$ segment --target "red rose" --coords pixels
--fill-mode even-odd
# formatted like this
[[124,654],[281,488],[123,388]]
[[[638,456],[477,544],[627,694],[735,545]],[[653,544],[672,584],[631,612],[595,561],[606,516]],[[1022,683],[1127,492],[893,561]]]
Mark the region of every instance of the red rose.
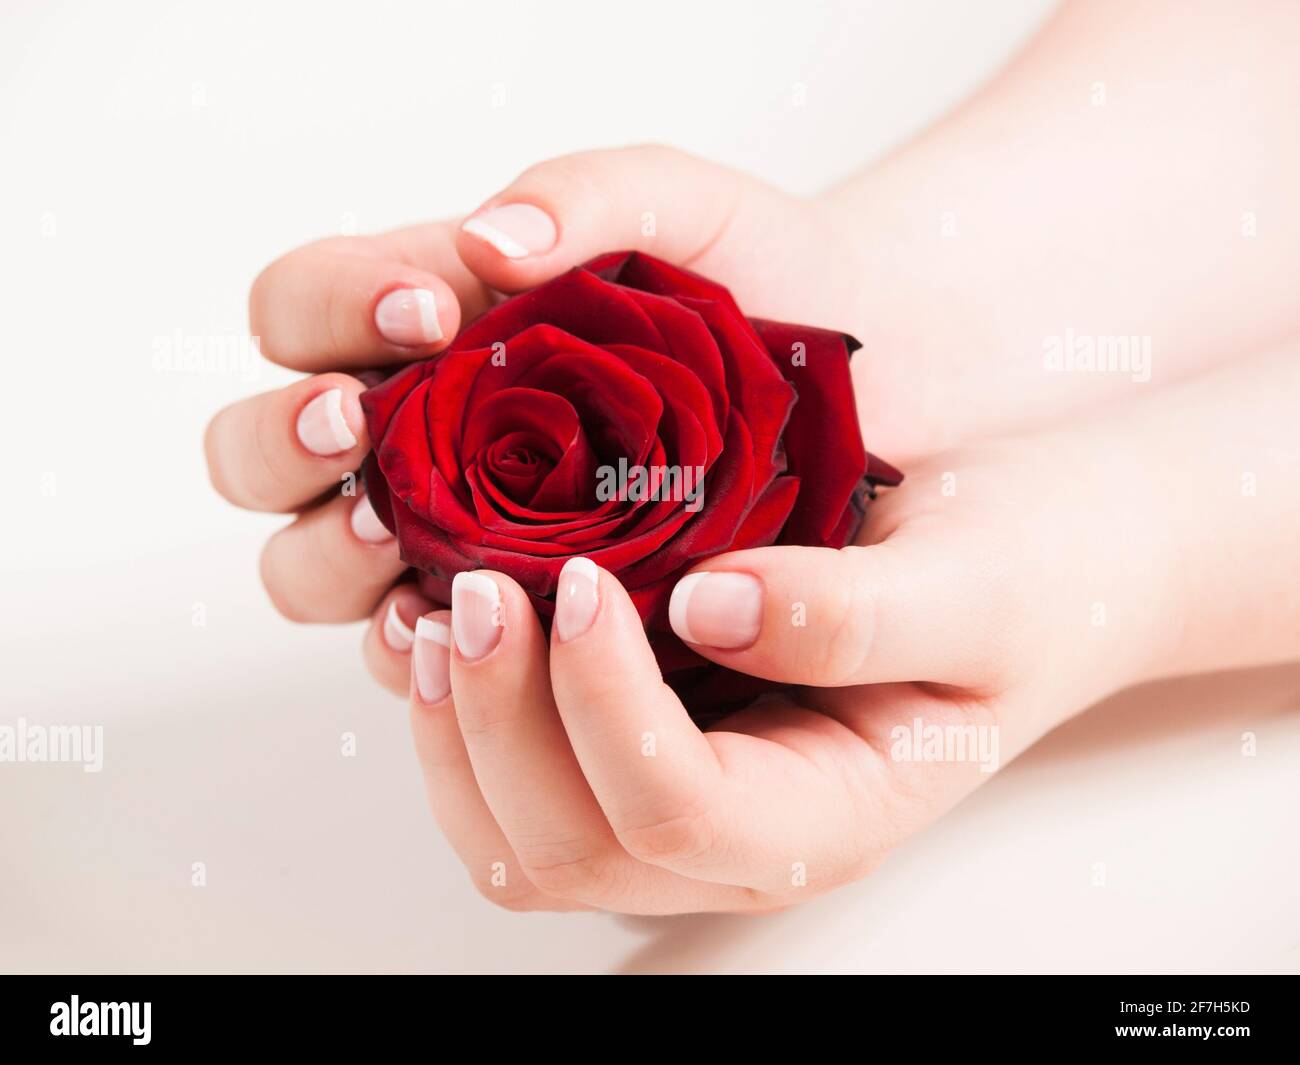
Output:
[[[641,253],[610,253],[496,306],[463,330],[448,350],[399,371],[361,396],[375,448],[365,468],[367,492],[381,521],[397,535],[404,561],[419,570],[424,591],[446,603],[454,574],[486,566],[517,579],[544,618],[551,617],[558,573],[568,558],[582,554],[619,577],[641,613],[664,670],[680,681],[704,662],[676,639],[667,624],[667,602],[676,579],[697,561],[724,551],[782,543],[842,547],[852,539],[876,484],[898,484],[902,475],[864,450],[855,408],[848,359],[858,342],[838,332],[744,318],[726,288]],[[738,692],[739,677],[731,673],[721,686]]]

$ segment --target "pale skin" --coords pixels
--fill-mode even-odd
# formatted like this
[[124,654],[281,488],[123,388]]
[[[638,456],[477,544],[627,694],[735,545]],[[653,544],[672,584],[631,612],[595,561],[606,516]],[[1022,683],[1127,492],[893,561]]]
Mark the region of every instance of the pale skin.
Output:
[[[263,271],[251,295],[252,327],[268,357],[313,376],[221,411],[208,430],[208,458],[216,487],[240,506],[299,514],[268,542],[261,569],[273,602],[294,621],[344,622],[369,617],[364,659],[381,684],[406,696],[432,811],[484,896],[508,908],[658,912],[775,910],[866,875],[893,847],[988,779],[975,761],[903,762],[891,751],[891,730],[913,723],[997,726],[1002,765],[1070,715],[1119,688],[1161,676],[1300,658],[1300,307],[1293,284],[1300,271],[1300,148],[1294,135],[1300,9],[1288,4],[1224,5],[1068,4],[991,85],[916,141],[822,197],[800,201],[715,165],[662,148],[632,148],[567,157],[535,166],[469,216],[520,203],[540,209],[553,225],[525,224],[513,258],[457,219],[370,237],[335,238],[292,252]],[[520,292],[610,248],[639,248],[726,283],[749,314],[847,329],[866,343],[853,368],[867,446],[906,471],[905,484],[880,494],[854,547],[838,551],[790,547],[731,553],[699,564],[697,572],[747,572],[763,589],[757,635],[739,650],[697,645],[700,654],[738,670],[800,685],[700,731],[661,680],[638,619],[614,576],[599,571],[594,615],[584,630],[547,641],[525,596],[505,574],[487,573],[502,599],[493,647],[475,656],[449,640],[450,693],[426,702],[413,678],[409,630],[420,616],[449,617],[405,583],[396,544],[352,516],[358,501],[337,488],[370,448],[350,371],[433,354],[490,303],[490,290]],[[1043,338],[1064,331],[1150,336],[1153,376],[1045,372]],[[336,389],[338,408],[308,435],[316,454],[294,429],[308,402]],[[383,296],[398,289],[431,294],[396,318],[375,317]],[[656,212],[655,236],[642,235],[644,211]]]

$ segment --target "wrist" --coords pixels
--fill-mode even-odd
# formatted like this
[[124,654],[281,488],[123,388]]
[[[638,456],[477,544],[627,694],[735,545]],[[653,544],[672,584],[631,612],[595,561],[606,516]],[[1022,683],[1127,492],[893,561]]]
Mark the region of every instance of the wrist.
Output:
[[1072,713],[1113,693],[1159,675],[1180,632],[1182,603],[1177,593],[1177,555],[1170,550],[1169,525],[1159,481],[1159,466],[1143,461],[1142,436],[1126,421],[1118,418],[1104,427],[1092,424],[1048,434],[1009,440],[998,446],[1013,452],[1032,447],[1039,454],[1025,471],[1025,487],[1034,498],[1025,508],[1027,521],[1034,525],[1026,539],[1031,551],[1036,544],[1037,566],[1030,566],[1026,596],[1042,608],[1035,613],[1040,653],[1032,657],[1035,674],[1053,693],[1048,703]]
[[1080,578],[1103,604],[1111,676],[1126,685],[1186,673],[1242,668],[1291,660],[1300,652],[1300,583],[1294,563],[1296,529],[1300,527],[1300,484],[1293,473],[1300,462],[1300,435],[1293,415],[1300,401],[1300,344],[1242,362],[1231,369],[1152,394],[1062,434],[1077,451],[1088,476],[1086,537],[1105,549],[1098,553],[1080,552],[1095,564],[1081,567]]

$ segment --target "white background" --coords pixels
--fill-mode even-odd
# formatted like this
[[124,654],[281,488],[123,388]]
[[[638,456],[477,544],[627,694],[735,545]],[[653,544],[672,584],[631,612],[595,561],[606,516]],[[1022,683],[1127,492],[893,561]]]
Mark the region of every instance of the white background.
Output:
[[[0,765],[0,967],[11,970],[744,971],[1296,970],[1300,965],[1294,768],[1300,761],[1299,669],[1189,681],[1125,695],[1058,731],[862,884],[776,917],[647,919],[505,914],[478,899],[425,811],[402,705],[372,685],[356,652],[361,628],[296,628],[272,613],[255,575],[260,541],[283,520],[241,513],[221,502],[207,485],[199,444],[204,423],[224,403],[292,379],[267,365],[247,374],[160,371],[158,339],[243,335],[248,284],[265,262],[292,246],[331,232],[377,229],[469,210],[530,162],[569,150],[646,140],[668,142],[744,168],[796,192],[812,192],[876,157],[963,97],[1024,40],[1051,6],[1047,1],[696,3],[6,4],[0,18],[0,339],[6,345],[0,411],[5,467],[1,720],[105,725],[105,771],[54,765]],[[190,886],[194,861],[207,863],[208,886]],[[1258,735],[1257,757],[1240,754],[1245,730]],[[357,736],[357,757],[340,756],[343,732]]]

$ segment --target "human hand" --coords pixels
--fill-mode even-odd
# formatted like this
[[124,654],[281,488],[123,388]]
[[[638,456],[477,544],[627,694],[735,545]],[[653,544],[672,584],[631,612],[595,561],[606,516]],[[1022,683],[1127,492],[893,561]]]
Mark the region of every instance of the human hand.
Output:
[[[364,645],[371,670],[390,690],[405,691],[411,623],[430,604],[412,587],[393,585],[406,570],[365,500],[334,492],[370,449],[357,399],[364,386],[351,373],[427,356],[447,345],[460,325],[489,307],[495,291],[514,292],[536,285],[610,247],[645,250],[728,285],[748,314],[847,329],[868,342],[852,368],[868,446],[907,470],[940,447],[1050,420],[1082,402],[1132,388],[1125,378],[1042,374],[1017,362],[998,369],[1005,337],[978,324],[994,305],[986,293],[976,315],[967,304],[949,305],[926,285],[915,291],[903,284],[942,264],[923,229],[899,230],[882,208],[897,196],[869,197],[870,174],[853,186],[860,194],[798,200],[726,169],[664,148],[633,148],[563,157],[532,168],[473,214],[464,230],[456,219],[369,237],[333,238],[293,251],[259,276],[250,301],[252,328],[271,360],[315,375],[284,389],[237,403],[214,417],[205,440],[212,479],[221,493],[242,507],[298,513],[297,520],[271,538],[262,557],[262,576],[276,607],[291,620],[340,622],[375,617]],[[999,327],[1009,327],[1019,307],[1027,314],[1022,332],[1042,329],[1018,280],[1015,307],[997,305]],[[886,168],[885,179],[897,185],[897,167]]]
[[[635,610],[617,580],[580,559],[565,567],[550,648],[526,596],[508,576],[480,571],[456,578],[452,608],[421,620],[416,633],[411,715],[431,808],[483,895],[510,909],[594,907],[624,912],[759,911],[786,906],[863,876],[903,839],[941,813],[1063,717],[1145,674],[1150,652],[1151,545],[1129,529],[1115,537],[1116,515],[1139,515],[1146,504],[1132,480],[1117,476],[1126,459],[1120,447],[1103,451],[1087,432],[966,449],[918,468],[872,507],[858,546],[840,550],[779,546],[716,556],[682,580],[674,597],[673,627],[702,654],[733,669],[803,686],[759,701],[701,732],[662,680]],[[927,761],[916,728],[965,745],[964,753]]]
[[[648,247],[732,285],[739,300],[751,313],[837,323],[838,313],[826,282],[825,256],[835,262],[837,241],[808,202],[793,199],[723,168],[665,149],[641,148],[568,157],[531,169],[465,223],[441,222],[375,237],[331,239],[294,252],[271,266],[257,279],[251,301],[252,326],[269,358],[316,375],[282,390],[240,402],[218,414],[208,430],[207,451],[214,484],[229,500],[254,509],[296,511],[300,517],[269,540],[262,561],[263,578],[274,603],[286,617],[300,621],[348,621],[374,614],[365,652],[374,673],[393,690],[405,692],[412,623],[431,604],[409,585],[393,586],[405,571],[394,542],[363,497],[330,490],[351,477],[370,447],[357,399],[365,385],[347,372],[427,356],[447,345],[461,322],[482,313],[496,291],[522,290],[613,247]],[[755,272],[749,258],[758,251],[770,258],[769,268]]]

